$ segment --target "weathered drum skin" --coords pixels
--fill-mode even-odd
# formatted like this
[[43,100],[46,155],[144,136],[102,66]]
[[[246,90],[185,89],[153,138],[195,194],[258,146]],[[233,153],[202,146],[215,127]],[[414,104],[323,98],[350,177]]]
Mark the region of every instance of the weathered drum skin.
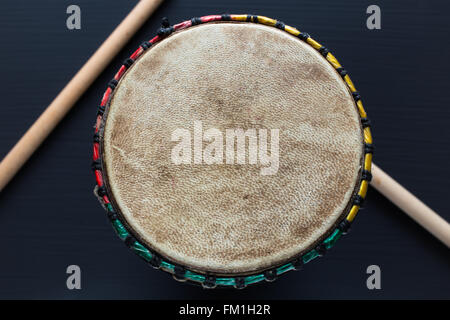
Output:
[[[111,87],[104,101],[105,113],[100,115],[97,123],[99,140],[98,159],[103,186],[109,205],[132,238],[161,259],[181,267],[182,272],[188,270],[211,277],[240,277],[274,269],[301,257],[322,244],[342,223],[354,208],[358,209],[367,189],[363,184],[370,178],[371,142],[370,131],[362,115],[359,95],[351,89],[341,66],[328,62],[328,51],[320,50],[293,33],[294,28],[256,21],[254,17],[232,21],[232,15],[206,23],[200,20],[191,20],[195,25],[161,33],[157,41],[126,65],[127,69]],[[279,129],[279,165],[275,174],[261,175],[261,164],[209,164],[175,164],[170,156],[176,143],[170,139],[175,129],[184,128],[193,133],[195,121],[201,121],[204,131],[214,127],[225,134],[227,129]]]

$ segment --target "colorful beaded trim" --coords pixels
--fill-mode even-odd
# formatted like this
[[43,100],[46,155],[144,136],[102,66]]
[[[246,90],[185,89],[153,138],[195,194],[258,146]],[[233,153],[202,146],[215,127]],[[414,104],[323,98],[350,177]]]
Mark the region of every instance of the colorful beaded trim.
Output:
[[[139,48],[125,61],[109,84],[104,94],[99,107],[95,126],[92,168],[94,172],[97,185],[96,193],[107,211],[110,220],[117,234],[127,245],[131,249],[155,268],[161,269],[172,274],[176,280],[199,283],[206,288],[212,288],[219,286],[241,288],[264,280],[273,281],[280,275],[292,270],[297,270],[310,261],[322,255],[333,246],[340,237],[348,231],[367,194],[368,186],[371,179],[371,169],[373,146],[369,120],[363,106],[360,95],[346,71],[329,50],[313,39],[308,34],[286,25],[282,22],[264,16],[224,14],[225,15],[211,15],[193,19],[171,26],[167,20],[163,20],[162,26],[155,37],[148,41],[143,42]],[[195,25],[218,21],[229,21],[258,23],[269,26],[275,27],[297,37],[318,51],[339,73],[351,92],[359,112],[364,136],[364,160],[358,192],[354,197],[348,215],[339,223],[337,228],[330,233],[321,244],[290,262],[276,268],[248,276],[226,277],[221,277],[195,272],[162,258],[135,238],[127,228],[110,201],[103,179],[102,170],[102,160],[100,154],[100,140],[99,131],[102,125],[103,114],[113,91],[128,68],[148,49],[154,44],[176,31],[188,28]]]

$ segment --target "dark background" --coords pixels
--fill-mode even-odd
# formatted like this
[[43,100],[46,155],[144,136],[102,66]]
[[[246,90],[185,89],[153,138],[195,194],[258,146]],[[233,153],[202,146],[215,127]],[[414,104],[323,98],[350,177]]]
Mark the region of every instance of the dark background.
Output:
[[[207,290],[173,281],[169,275],[150,268],[117,238],[102,209],[92,193],[94,179],[90,168],[93,125],[97,107],[107,84],[123,61],[143,40],[153,37],[162,17],[168,16],[172,24],[197,16],[220,13],[254,13],[276,18],[307,32],[330,49],[347,69],[360,92],[372,123],[376,150],[374,161],[449,221],[450,137],[449,51],[450,7],[448,1],[342,1],[326,0],[288,1],[236,0],[230,1],[166,0],[75,106],[65,119],[0,195],[0,298],[65,299],[147,298],[154,299],[212,298],[297,299],[413,299],[450,298],[450,259],[449,250],[373,189],[369,193],[365,210],[361,211],[350,234],[345,237],[324,257],[310,263],[300,272],[290,272],[273,283],[265,283],[242,290]],[[3,0],[0,5],[0,157],[3,157],[101,43],[134,6],[135,1],[49,0],[42,1]],[[70,291],[66,287],[66,267],[72,264],[80,265],[82,272],[82,289]],[[82,14],[82,30],[66,29],[66,7],[71,4],[80,5]],[[366,8],[371,4],[380,5],[382,14],[382,30],[366,29]],[[382,290],[368,290],[366,268],[372,264],[380,265]]]

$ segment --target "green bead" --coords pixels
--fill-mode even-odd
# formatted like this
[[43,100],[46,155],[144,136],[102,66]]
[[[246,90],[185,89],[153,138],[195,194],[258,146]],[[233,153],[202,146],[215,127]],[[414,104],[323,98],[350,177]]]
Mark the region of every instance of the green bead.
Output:
[[251,284],[259,282],[265,279],[265,278],[263,274],[258,274],[260,275],[249,276],[245,278],[245,283],[247,284]]
[[289,264],[286,264],[282,266],[277,268],[277,275],[279,275],[291,270],[295,268],[293,267],[292,263],[287,263]]
[[314,249],[309,252],[303,255],[302,260],[303,258],[303,263],[305,264],[309,262],[319,256],[318,252]]
[[117,219],[113,221],[112,224],[115,230],[119,237],[123,240],[127,239],[126,238],[129,234],[127,230],[126,230],[124,226],[120,221],[120,220]]
[[193,272],[189,271],[186,271],[185,277],[190,280],[192,280],[198,282],[203,282],[205,281],[205,277],[203,275],[197,274]]
[[153,256],[148,249],[147,249],[142,245],[138,242],[137,241],[133,244],[132,248],[136,253],[147,261],[151,261],[151,260]]
[[234,278],[218,278],[217,277],[216,282],[218,285],[229,286],[233,286],[235,285],[235,281]]

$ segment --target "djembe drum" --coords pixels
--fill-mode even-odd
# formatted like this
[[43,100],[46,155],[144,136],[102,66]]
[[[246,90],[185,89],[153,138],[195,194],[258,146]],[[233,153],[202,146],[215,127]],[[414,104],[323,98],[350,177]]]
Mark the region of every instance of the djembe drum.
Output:
[[99,107],[95,129],[93,165],[97,183],[95,191],[119,236],[130,248],[154,267],[171,273],[177,280],[201,283],[204,287],[231,286],[238,288],[264,280],[271,281],[287,271],[300,269],[302,265],[323,254],[347,231],[364,200],[371,176],[372,140],[369,124],[360,96],[344,68],[328,50],[305,33],[270,18],[251,15],[213,15],[189,20],[170,27],[165,21],[155,38],[143,43],[124,63],[109,84]]

